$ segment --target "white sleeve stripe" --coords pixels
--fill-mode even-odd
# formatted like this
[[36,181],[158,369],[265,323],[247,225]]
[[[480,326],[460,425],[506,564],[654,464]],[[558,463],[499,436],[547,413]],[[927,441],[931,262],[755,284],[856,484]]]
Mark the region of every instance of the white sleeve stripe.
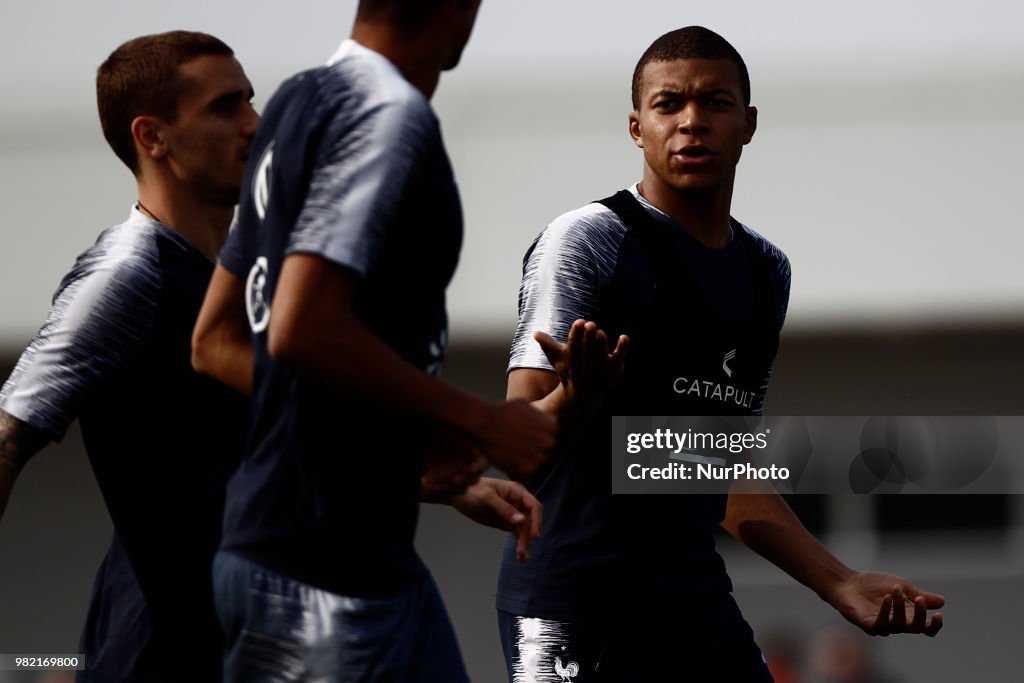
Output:
[[150,234],[136,226],[122,226],[108,232],[79,259],[56,296],[46,322],[23,353],[9,379],[0,392],[0,408],[37,428],[59,437],[76,417],[82,399],[100,378],[128,361],[151,324],[160,275],[146,251]]
[[532,338],[533,331],[542,330],[563,342],[572,323],[578,318],[593,319],[601,292],[611,277],[617,261],[619,247],[627,230],[615,214],[602,205],[591,204],[557,218],[539,237],[525,267],[520,293],[520,310],[519,321],[510,356],[509,369],[526,368],[552,369],[539,346]]

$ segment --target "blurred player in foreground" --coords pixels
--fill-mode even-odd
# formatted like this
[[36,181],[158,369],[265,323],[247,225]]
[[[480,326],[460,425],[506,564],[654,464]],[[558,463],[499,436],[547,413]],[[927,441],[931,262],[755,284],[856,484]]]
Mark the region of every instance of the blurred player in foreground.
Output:
[[[456,67],[480,6],[477,0],[362,0],[352,34],[325,65],[287,79],[268,104],[244,183],[238,223],[222,253],[194,337],[194,366],[253,395],[254,419],[245,458],[229,485],[223,544],[215,565],[215,596],[227,636],[226,678],[230,681],[466,681],[466,675],[449,620],[434,582],[412,547],[425,459],[427,489],[464,489],[488,461],[519,479],[531,475],[554,442],[555,420],[523,402],[486,403],[437,379],[446,345],[445,289],[454,271],[462,238],[461,204],[430,100],[442,71]],[[517,484],[484,479],[450,499],[457,508],[477,520],[520,528],[515,542],[521,556],[539,518],[534,499]]]

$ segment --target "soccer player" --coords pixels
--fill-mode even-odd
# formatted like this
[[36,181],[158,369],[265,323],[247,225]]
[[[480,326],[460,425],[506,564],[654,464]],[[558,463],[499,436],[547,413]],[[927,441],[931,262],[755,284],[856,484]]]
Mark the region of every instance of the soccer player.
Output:
[[[221,254],[194,337],[194,366],[254,395],[254,422],[242,464],[229,483],[223,543],[215,563],[215,595],[227,638],[226,678],[230,681],[466,681],[466,676],[450,623],[435,585],[413,548],[424,458],[467,484],[478,474],[481,456],[517,478],[531,475],[554,442],[556,421],[524,402],[486,403],[436,379],[446,346],[445,289],[454,271],[462,236],[461,205],[430,99],[442,71],[455,67],[476,19],[478,0],[362,0],[352,33],[325,65],[287,79],[267,105],[243,187],[238,223]],[[454,504],[472,517],[481,500],[513,503],[514,485],[484,480],[457,497]]]
[[[920,591],[896,575],[851,571],[811,537],[775,492],[741,493],[735,486],[728,495],[611,496],[611,415],[760,415],[790,293],[790,266],[787,257],[769,241],[729,215],[736,167],[758,124],[745,64],[731,44],[707,28],[688,27],[661,36],[642,56],[634,71],[629,133],[645,159],[639,184],[559,217],[538,238],[526,255],[520,298],[520,317],[509,364],[508,397],[535,401],[573,430],[561,439],[559,454],[535,477],[530,487],[545,506],[545,524],[526,564],[513,562],[509,546],[502,564],[497,597],[500,630],[511,681],[770,681],[771,677],[731,594],[731,583],[715,547],[711,529],[718,524],[816,592],[852,622],[870,633],[921,632],[932,636],[941,628],[940,596]],[[608,355],[609,339],[619,341]]]
[[210,565],[219,542],[226,480],[240,459],[249,412],[246,398],[191,370],[190,336],[220,247],[227,236],[258,117],[251,106],[252,86],[230,48],[217,38],[201,33],[179,31],[135,38],[116,49],[97,70],[97,97],[100,120],[106,140],[136,178],[138,199],[125,222],[102,233],[60,283],[48,317],[0,393],[0,513],[5,506],[15,478],[28,459],[51,440],[59,440],[75,417],[80,421],[85,447],[114,526],[113,540],[97,576],[81,644],[86,666],[79,681],[220,681],[222,641],[213,606]]

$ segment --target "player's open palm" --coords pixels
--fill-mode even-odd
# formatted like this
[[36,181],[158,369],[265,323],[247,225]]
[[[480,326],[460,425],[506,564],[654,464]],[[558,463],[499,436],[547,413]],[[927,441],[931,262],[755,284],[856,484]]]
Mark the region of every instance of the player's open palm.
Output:
[[935,612],[929,615],[928,611],[942,607],[946,600],[940,595],[920,590],[898,576],[876,572],[856,572],[840,584],[824,597],[831,604],[847,619],[870,635],[884,636],[900,633],[921,633],[933,637],[941,628],[943,623],[941,613]]
[[559,342],[545,332],[538,331],[534,333],[534,338],[540,346],[559,377],[567,408],[572,412],[585,412],[597,406],[622,376],[629,340],[625,334],[620,336],[614,349],[610,351],[606,333],[598,328],[596,323],[580,319],[575,321],[570,329],[566,343]]

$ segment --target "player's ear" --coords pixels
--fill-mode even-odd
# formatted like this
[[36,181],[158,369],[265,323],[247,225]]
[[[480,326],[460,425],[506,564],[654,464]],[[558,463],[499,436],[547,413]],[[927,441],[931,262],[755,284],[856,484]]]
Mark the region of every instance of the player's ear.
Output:
[[131,124],[131,131],[139,156],[144,155],[155,160],[162,158],[167,154],[167,146],[162,135],[162,121],[156,117],[143,115],[135,118]]
[[639,115],[637,111],[632,111],[628,116],[628,124],[629,132],[636,146],[641,149],[644,147],[640,123]]
[[743,143],[746,144],[750,142],[757,127],[757,108],[753,106],[748,106],[746,109],[746,128]]

